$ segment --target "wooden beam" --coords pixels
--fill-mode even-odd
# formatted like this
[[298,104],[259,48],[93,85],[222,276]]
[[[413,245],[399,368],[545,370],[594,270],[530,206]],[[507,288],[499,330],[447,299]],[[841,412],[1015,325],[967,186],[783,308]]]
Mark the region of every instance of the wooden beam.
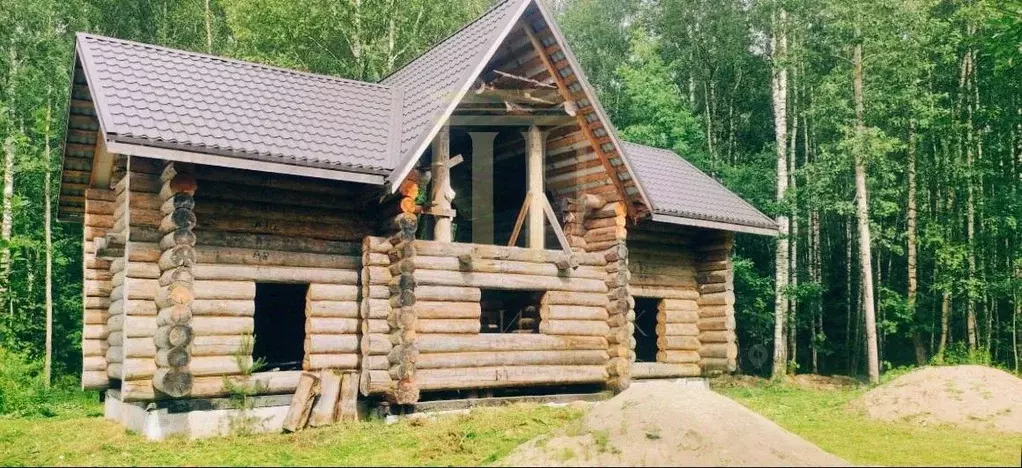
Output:
[[545,199],[543,188],[543,179],[545,167],[544,162],[544,150],[545,136],[536,125],[532,125],[525,134],[526,150],[527,193],[532,199],[529,212],[528,223],[528,247],[534,249],[545,249],[545,243],[544,214],[543,216],[541,198]]
[[89,183],[91,187],[106,189],[110,189],[110,182],[114,159],[114,155],[108,151],[103,137],[102,132],[97,132],[94,154],[94,162],[92,166]]
[[453,218],[451,205],[454,195],[450,182],[450,128],[446,123],[437,134],[432,144],[432,185],[431,194],[432,204],[429,209],[435,214],[434,239],[443,242],[452,242],[452,224]]
[[[575,118],[581,129],[593,146],[594,150],[601,161],[611,180],[622,196],[627,200],[628,195],[618,175],[617,171],[611,163],[609,158],[599,143],[598,139],[590,128],[582,112],[576,112]],[[548,72],[555,80],[558,90],[565,101],[574,101],[571,93],[564,79],[554,66],[530,24],[525,23],[522,27]],[[626,201],[626,208],[630,217],[635,218],[635,209],[632,204]],[[590,101],[595,97],[589,97]]]
[[512,115],[500,114],[498,115],[452,115],[449,120],[450,126],[502,126],[525,127],[533,125],[545,127],[551,127],[562,126],[576,123],[576,119],[566,114],[556,115]]

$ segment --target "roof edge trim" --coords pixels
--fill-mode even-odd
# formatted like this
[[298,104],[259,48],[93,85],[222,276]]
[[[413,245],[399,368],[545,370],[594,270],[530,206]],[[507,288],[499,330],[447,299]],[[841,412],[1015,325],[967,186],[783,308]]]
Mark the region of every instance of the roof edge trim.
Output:
[[376,185],[383,185],[385,180],[383,175],[353,172],[287,164],[207,154],[188,151],[155,147],[115,141],[108,138],[106,141],[108,152],[140,157],[145,157],[187,163],[191,163],[246,170],[283,174]]
[[704,220],[691,218],[654,213],[651,217],[651,221],[668,223],[686,226],[720,230],[776,237],[780,234],[778,230],[753,226]]

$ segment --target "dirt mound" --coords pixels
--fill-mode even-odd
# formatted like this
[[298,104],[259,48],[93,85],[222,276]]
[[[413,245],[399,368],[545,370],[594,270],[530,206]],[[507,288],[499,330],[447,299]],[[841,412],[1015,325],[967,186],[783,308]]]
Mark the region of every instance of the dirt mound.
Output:
[[848,466],[846,462],[820,449],[734,401],[708,390],[689,387],[670,382],[633,383],[630,389],[614,398],[596,405],[576,427],[570,428],[563,434],[540,437],[518,447],[502,464],[512,466],[716,466],[730,465],[753,466]]
[[[862,385],[858,380],[845,376],[829,376],[814,374],[801,374],[794,376],[785,376],[784,383],[795,387],[813,390],[836,390],[852,388]],[[772,384],[771,380],[760,377],[737,374],[714,377],[710,382],[712,388],[753,388],[766,386]]]
[[927,367],[909,373],[871,391],[852,402],[853,408],[864,411],[871,418],[889,421],[894,420],[911,421],[923,424],[951,424],[970,428],[994,430],[1005,432],[1022,432],[1022,380],[1004,371],[982,366],[952,366],[948,367]]

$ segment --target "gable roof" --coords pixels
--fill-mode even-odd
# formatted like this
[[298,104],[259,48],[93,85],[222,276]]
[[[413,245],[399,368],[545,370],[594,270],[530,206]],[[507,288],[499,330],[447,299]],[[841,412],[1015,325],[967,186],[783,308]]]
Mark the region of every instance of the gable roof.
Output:
[[490,10],[379,83],[368,83],[290,70],[88,34],[78,34],[76,46],[77,67],[72,85],[72,102],[62,184],[60,206],[80,212],[83,199],[78,193],[88,178],[97,129],[110,152],[378,184],[402,180],[519,21],[525,21],[525,30],[550,29],[538,51],[557,61],[551,68],[579,108],[579,128],[592,133],[600,153],[606,155],[607,174],[629,202],[650,210],[654,221],[776,235],[774,222],[673,152],[622,142],[548,9],[538,0],[500,0]]
[[391,169],[387,156],[391,151],[392,132],[398,131],[391,118],[400,101],[400,93],[387,86],[300,72],[87,34],[77,36],[78,55],[87,80],[100,125],[108,141],[209,154],[242,159],[382,175]]
[[691,226],[768,235],[777,235],[777,226],[775,222],[715,179],[706,174],[672,151],[633,143],[625,142],[624,147],[633,163],[640,182],[651,196],[652,220]]
[[404,95],[401,112],[401,134],[400,149],[393,167],[397,170],[391,176],[391,181],[403,179],[419,156],[437,133],[444,120],[448,117],[527,7],[534,0],[502,0],[482,15],[381,81],[385,85],[392,86],[403,91]]

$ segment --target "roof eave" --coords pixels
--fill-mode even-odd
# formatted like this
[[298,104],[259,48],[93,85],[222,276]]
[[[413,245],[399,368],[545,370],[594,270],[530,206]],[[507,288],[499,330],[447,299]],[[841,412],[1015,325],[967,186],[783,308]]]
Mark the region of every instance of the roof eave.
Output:
[[660,213],[653,213],[651,219],[655,222],[661,222],[693,227],[744,233],[774,237],[778,236],[778,230],[764,227],[722,222],[691,218],[675,215]]
[[246,158],[242,158],[173,148],[154,146],[127,141],[115,135],[106,139],[107,149],[112,153],[180,162],[273,173],[376,185],[384,185],[385,178],[384,174],[309,166],[298,165]]

